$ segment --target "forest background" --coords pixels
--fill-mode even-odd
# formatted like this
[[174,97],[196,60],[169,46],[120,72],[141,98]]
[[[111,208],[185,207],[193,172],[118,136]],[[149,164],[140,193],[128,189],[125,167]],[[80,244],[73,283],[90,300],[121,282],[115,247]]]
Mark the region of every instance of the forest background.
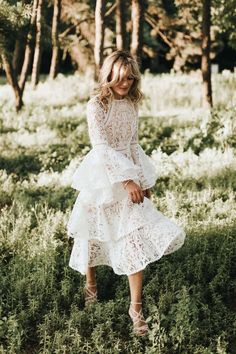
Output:
[[[236,30],[236,0],[114,1],[66,1],[54,0],[12,1],[0,0],[0,224],[1,258],[0,353],[11,353],[78,353],[213,354],[236,353],[236,275],[236,156]],[[147,267],[144,280],[144,311],[148,318],[150,333],[146,339],[135,339],[127,312],[129,301],[127,277],[115,275],[109,267],[101,266],[97,271],[99,303],[89,309],[84,309],[83,300],[84,277],[67,266],[73,242],[66,236],[66,224],[76,197],[75,191],[70,187],[72,175],[90,148],[85,114],[86,106],[104,57],[116,48],[129,50],[139,61],[142,74],[142,88],[145,98],[140,108],[139,142],[155,164],[159,177],[150,197],[157,209],[183,226],[187,234],[186,243],[180,250]]]

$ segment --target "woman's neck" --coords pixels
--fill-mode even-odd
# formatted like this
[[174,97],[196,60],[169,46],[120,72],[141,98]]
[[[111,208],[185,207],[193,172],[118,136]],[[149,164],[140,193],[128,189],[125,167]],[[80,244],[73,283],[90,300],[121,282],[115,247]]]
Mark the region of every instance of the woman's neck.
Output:
[[114,92],[113,95],[114,93],[114,98],[117,100],[121,100],[126,97],[124,96],[122,96]]

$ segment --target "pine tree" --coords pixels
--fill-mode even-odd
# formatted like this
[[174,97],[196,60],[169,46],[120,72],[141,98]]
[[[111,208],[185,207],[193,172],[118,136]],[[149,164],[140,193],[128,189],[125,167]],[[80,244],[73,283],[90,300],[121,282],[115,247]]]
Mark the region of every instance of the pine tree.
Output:
[[203,82],[202,85],[202,105],[207,108],[211,107],[213,103],[212,100],[212,96],[211,75],[210,52],[210,46],[211,42],[210,37],[211,15],[211,0],[204,0],[203,2],[203,6],[202,29],[202,55],[201,66]]
[[116,0],[116,16],[115,14],[116,20],[116,46],[118,50],[124,50],[126,47],[125,32],[125,0]]
[[1,0],[0,5],[0,25],[1,23],[0,32],[0,56],[3,67],[5,71],[8,83],[10,84],[13,90],[15,97],[15,103],[16,111],[18,111],[22,108],[23,104],[23,88],[21,88],[18,82],[17,75],[15,71],[12,63],[15,40],[17,38],[17,34],[23,31],[26,24],[30,15],[30,10],[28,6],[22,3],[19,3],[15,5],[10,5],[7,1]]
[[94,75],[98,75],[98,72],[102,64],[103,60],[103,56],[104,38],[105,24],[104,20],[105,8],[105,1],[103,0],[97,0],[96,4],[95,15],[95,39],[94,52],[95,64],[96,70],[95,68],[96,74]]
[[42,13],[44,2],[44,0],[38,0],[37,10],[36,19],[36,31],[35,46],[33,64],[32,73],[32,77],[31,81],[34,89],[38,83],[39,79],[39,75],[41,62],[42,48]]
[[50,70],[50,76],[53,80],[57,75],[58,71],[59,57],[59,41],[58,28],[60,19],[61,7],[61,0],[54,0],[54,10],[53,14],[52,31],[52,56]]
[[39,0],[34,0],[33,3],[32,11],[29,26],[29,30],[27,35],[25,51],[24,55],[24,59],[22,67],[21,72],[19,83],[21,90],[24,90],[25,84],[29,70],[29,67],[31,63],[33,54],[33,50],[34,32],[36,20],[38,1]]
[[131,53],[135,58],[137,60],[141,63],[142,52],[143,40],[143,30],[144,10],[144,0],[132,0],[132,10],[131,14],[132,20],[132,33],[131,46],[131,50],[130,48]]

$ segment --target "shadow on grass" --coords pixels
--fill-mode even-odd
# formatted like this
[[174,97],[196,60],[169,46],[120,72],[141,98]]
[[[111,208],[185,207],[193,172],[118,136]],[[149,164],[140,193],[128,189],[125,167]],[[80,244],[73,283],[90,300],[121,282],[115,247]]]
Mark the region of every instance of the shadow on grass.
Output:
[[50,208],[57,210],[65,211],[67,209],[72,207],[74,203],[77,196],[77,192],[73,189],[69,187],[44,186],[35,188],[25,188],[21,186],[17,186],[13,193],[5,191],[0,191],[0,209],[5,207],[10,206],[16,201],[22,204],[25,209],[29,209],[37,204],[46,205]]
[[212,188],[212,190],[217,189],[217,188],[222,190],[222,194],[225,194],[225,190],[231,187],[233,191],[236,191],[236,176],[234,168],[228,168],[220,171],[213,176],[203,175],[197,178],[190,177],[188,178],[173,176],[162,177],[158,178],[157,182],[154,188],[155,192],[157,196],[163,196],[167,190],[177,190],[181,185],[181,190],[187,191],[188,190],[197,191],[201,191],[205,189]]
[[42,165],[38,157],[37,157],[33,154],[26,154],[23,152],[20,154],[18,153],[12,156],[6,157],[0,156],[0,169],[5,169],[8,174],[12,174],[12,173],[20,177],[26,177],[31,173],[39,173],[41,169]]
[[13,195],[14,199],[23,204],[26,209],[30,208],[36,204],[41,204],[48,205],[48,207],[57,210],[65,211],[67,209],[73,206],[73,204],[75,201],[77,193],[70,187],[57,187],[53,186],[49,187],[45,185],[44,187],[25,189],[21,188],[16,190]]

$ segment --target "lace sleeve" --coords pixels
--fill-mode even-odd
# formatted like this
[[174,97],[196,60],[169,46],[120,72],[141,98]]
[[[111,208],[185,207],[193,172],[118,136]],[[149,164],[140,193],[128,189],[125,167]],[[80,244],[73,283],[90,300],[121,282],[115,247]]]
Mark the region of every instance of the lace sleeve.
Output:
[[137,104],[134,104],[134,108],[136,119],[134,132],[132,137],[130,146],[132,159],[133,159],[134,164],[140,167],[138,177],[139,175],[139,180],[141,188],[144,190],[150,188],[155,185],[155,183],[157,178],[157,174],[156,169],[150,157],[146,155],[144,151],[138,142],[138,108]]
[[87,104],[87,115],[88,129],[90,141],[93,147],[97,145],[108,145],[108,141],[104,124],[105,116],[105,112],[102,108],[99,102],[98,102],[93,99]]
[[138,144],[138,106],[137,104],[133,104],[134,111],[135,115],[135,126],[133,135],[131,141],[131,145],[135,145]]

